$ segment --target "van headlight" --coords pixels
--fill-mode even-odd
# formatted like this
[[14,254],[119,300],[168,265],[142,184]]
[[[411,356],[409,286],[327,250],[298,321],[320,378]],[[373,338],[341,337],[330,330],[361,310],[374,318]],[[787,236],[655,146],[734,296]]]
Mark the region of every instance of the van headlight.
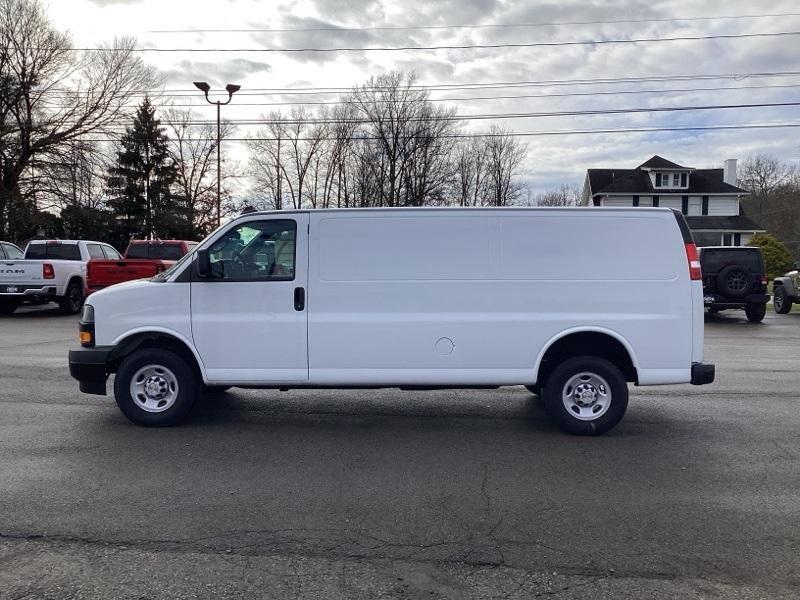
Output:
[[79,338],[81,346],[86,347],[95,347],[95,326],[94,319],[95,319],[93,306],[84,303],[79,324]]
[[82,310],[80,321],[87,323],[94,323],[95,318],[93,305],[88,304],[84,304]]

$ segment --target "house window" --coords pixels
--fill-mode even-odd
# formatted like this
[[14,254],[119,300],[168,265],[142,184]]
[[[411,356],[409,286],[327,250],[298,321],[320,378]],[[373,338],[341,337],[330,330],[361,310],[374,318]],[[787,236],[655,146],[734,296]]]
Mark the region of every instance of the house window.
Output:
[[729,233],[724,233],[722,237],[722,245],[725,246],[731,246],[733,243],[733,234]]
[[656,173],[655,176],[655,186],[657,187],[661,187],[662,185],[662,174],[660,173]]
[[680,176],[677,172],[672,175],[672,183],[673,187],[677,187],[679,186]]
[[687,187],[688,181],[688,176],[686,173],[682,173],[681,176],[681,181],[680,186],[683,187]]
[[702,203],[701,198],[697,197],[690,197],[688,201],[687,212],[686,214],[689,216],[700,216],[702,213]]

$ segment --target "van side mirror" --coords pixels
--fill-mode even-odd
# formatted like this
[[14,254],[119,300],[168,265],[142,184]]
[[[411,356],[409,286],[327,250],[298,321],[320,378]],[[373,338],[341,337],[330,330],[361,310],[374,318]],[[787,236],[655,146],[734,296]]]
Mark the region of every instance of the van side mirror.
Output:
[[201,249],[197,251],[196,265],[197,275],[201,278],[209,278],[211,269],[209,253],[208,249]]

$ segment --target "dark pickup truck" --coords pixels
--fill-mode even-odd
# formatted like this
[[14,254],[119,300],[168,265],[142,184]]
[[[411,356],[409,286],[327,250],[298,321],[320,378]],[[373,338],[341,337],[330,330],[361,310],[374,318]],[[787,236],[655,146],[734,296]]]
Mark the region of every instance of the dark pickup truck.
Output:
[[196,246],[198,242],[179,240],[131,240],[122,260],[112,260],[92,259],[87,264],[87,294],[121,282],[152,277],[166,270]]

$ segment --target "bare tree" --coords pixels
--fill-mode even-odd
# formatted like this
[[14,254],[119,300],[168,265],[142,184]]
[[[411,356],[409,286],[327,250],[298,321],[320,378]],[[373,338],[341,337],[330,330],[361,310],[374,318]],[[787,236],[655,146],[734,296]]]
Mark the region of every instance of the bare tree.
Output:
[[493,126],[489,132],[489,137],[485,138],[486,148],[486,160],[488,195],[487,204],[493,206],[508,206],[514,204],[522,194],[523,186],[517,174],[526,153],[526,147],[522,144],[509,132],[497,126]]
[[110,126],[129,110],[129,99],[133,90],[148,89],[154,85],[155,71],[146,65],[134,51],[135,41],[129,38],[117,39],[97,52],[80,53],[72,49],[70,37],[53,28],[39,0],[0,0],[0,63],[2,78],[0,91],[0,233],[12,238],[20,236],[18,210],[31,209],[30,202],[34,191],[20,186],[25,170],[38,168],[37,163],[64,157],[67,148],[90,134],[109,132]]
[[416,77],[413,73],[406,75],[400,72],[391,73],[371,78],[364,84],[355,88],[347,100],[355,104],[359,115],[364,121],[364,142],[375,141],[370,153],[381,157],[362,166],[370,168],[370,175],[381,184],[378,204],[388,206],[408,205],[417,206],[430,203],[447,178],[441,170],[445,165],[449,150],[446,138],[455,130],[454,110],[441,106],[434,106],[428,99],[428,92],[415,87]]
[[[216,224],[217,180],[218,175],[216,160],[217,143],[215,127],[210,124],[197,128],[191,124],[196,118],[196,114],[189,110],[170,107],[165,112],[165,124],[170,128],[169,152],[178,172],[176,184],[185,200],[189,218],[199,232],[209,232]],[[230,209],[230,194],[225,184],[235,176],[230,164],[226,164],[221,183],[225,198],[222,202],[227,213]],[[234,134],[235,128],[230,122],[222,121],[220,135],[223,140]]]
[[775,157],[767,154],[757,154],[747,158],[742,164],[737,184],[757,195],[766,196],[778,187],[791,182],[796,179],[798,174],[795,167],[781,161]]
[[563,184],[559,187],[536,195],[535,202],[535,206],[558,207],[578,206],[580,197],[580,191],[577,186],[568,184]]

